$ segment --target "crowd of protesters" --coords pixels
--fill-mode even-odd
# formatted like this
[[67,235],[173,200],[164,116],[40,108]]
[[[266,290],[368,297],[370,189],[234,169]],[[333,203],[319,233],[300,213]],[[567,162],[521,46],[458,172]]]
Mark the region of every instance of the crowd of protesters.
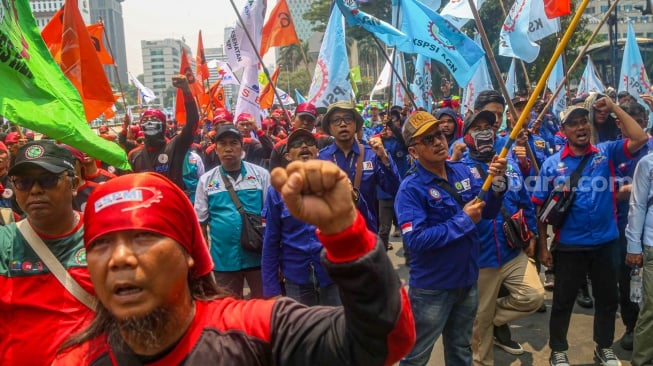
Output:
[[[97,134],[124,147],[134,173],[119,171],[74,148],[13,129],[0,144],[0,186],[2,211],[0,281],[13,289],[0,296],[0,321],[8,334],[0,339],[0,354],[11,365],[52,363],[67,364],[146,364],[156,362],[202,362],[235,351],[234,362],[329,364],[337,362],[364,364],[400,361],[401,365],[427,365],[437,339],[442,335],[446,365],[494,365],[494,346],[519,356],[525,349],[511,336],[509,322],[546,310],[545,289],[553,292],[549,326],[550,365],[569,366],[567,333],[574,304],[594,308],[594,354],[602,365],[620,365],[613,349],[617,308],[627,330],[618,344],[633,352],[632,363],[638,366],[653,362],[653,219],[650,215],[653,140],[646,132],[653,96],[641,96],[647,105],[638,104],[632,96],[595,93],[575,98],[559,116],[543,109],[548,99],[538,100],[505,158],[498,157],[529,100],[526,94],[511,99],[518,116],[512,116],[501,93],[487,89],[463,112],[446,79],[441,88],[443,98],[430,112],[404,105],[339,101],[322,110],[305,101],[289,111],[279,108],[264,112],[259,126],[256,116],[216,107],[210,118],[199,114],[185,76],[176,76],[172,84],[182,90],[188,119],[182,127],[158,109],[147,109],[135,120],[126,117],[120,132],[101,125]],[[100,300],[92,309],[59,284],[23,229],[29,225],[88,296]],[[399,238],[409,271],[408,292],[404,293],[384,252],[395,249],[390,236]],[[642,301],[631,301],[630,284],[634,267],[643,277]],[[143,267],[142,279],[106,279],[121,269]],[[143,290],[153,304],[134,311]],[[554,221],[558,201],[567,203],[562,221]],[[173,239],[181,250],[167,249],[164,238]],[[235,319],[226,319],[212,313],[228,309]],[[158,259],[155,247],[175,257]],[[159,312],[138,322],[144,311]],[[36,338],[49,334],[46,347]],[[34,329],[39,320],[49,329]],[[482,190],[489,175],[492,183]]]

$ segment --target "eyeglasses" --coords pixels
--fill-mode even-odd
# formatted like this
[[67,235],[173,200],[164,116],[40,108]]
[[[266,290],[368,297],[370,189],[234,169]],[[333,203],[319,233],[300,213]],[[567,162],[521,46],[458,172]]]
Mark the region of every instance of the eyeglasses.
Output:
[[445,138],[446,137],[443,132],[440,131],[433,134],[422,136],[419,142],[420,143],[426,146],[430,146],[433,145],[436,139],[441,140]]
[[47,174],[37,177],[14,177],[12,181],[16,189],[22,191],[28,191],[32,189],[34,183],[38,183],[40,188],[47,189],[51,189],[57,186],[59,180],[65,177],[71,175],[63,175]]
[[354,117],[352,116],[345,116],[341,117],[335,117],[331,119],[329,121],[331,125],[339,125],[343,122],[347,125],[351,125],[354,121]]
[[304,144],[305,144],[310,147],[311,146],[315,146],[316,144],[315,140],[308,138],[299,138],[294,140],[289,144],[290,149],[291,148],[299,148]]

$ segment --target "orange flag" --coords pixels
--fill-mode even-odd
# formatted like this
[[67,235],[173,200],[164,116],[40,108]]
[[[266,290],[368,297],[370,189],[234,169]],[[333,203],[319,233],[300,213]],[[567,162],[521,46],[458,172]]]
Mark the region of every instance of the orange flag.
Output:
[[292,44],[301,43],[296,33],[295,27],[286,0],[279,0],[271,12],[268,20],[263,27],[260,50],[260,55],[262,56],[266,54],[270,47],[276,47],[287,46]]
[[113,65],[114,61],[110,53],[105,46],[104,39],[105,41],[104,33],[105,31],[103,23],[97,23],[86,26],[88,31],[99,58],[100,62],[105,65]]
[[[57,63],[61,63],[61,53],[63,33],[63,25],[64,7],[62,7],[51,19],[41,31],[41,35],[50,52]],[[114,61],[109,51],[108,52],[104,42],[104,27],[102,23],[90,24],[86,27],[97,53],[101,63],[105,65],[113,65]]]
[[114,104],[114,96],[104,70],[77,6],[77,0],[66,0],[66,5],[64,9],[63,26],[63,31],[60,66],[63,72],[79,92],[83,103],[87,121],[92,121]]
[[211,103],[212,103],[214,108],[224,108],[225,106],[225,100],[224,89],[220,84],[221,80],[217,81],[211,85],[210,89]]
[[266,84],[263,90],[260,95],[260,100],[259,104],[261,109],[270,109],[273,105],[275,95],[273,87],[276,87],[276,83],[280,69],[280,65],[278,65],[271,76],[271,80]]
[[201,78],[202,84],[205,80],[209,80],[210,74],[208,66],[205,55],[201,30],[199,31],[198,42],[196,60],[196,75]]

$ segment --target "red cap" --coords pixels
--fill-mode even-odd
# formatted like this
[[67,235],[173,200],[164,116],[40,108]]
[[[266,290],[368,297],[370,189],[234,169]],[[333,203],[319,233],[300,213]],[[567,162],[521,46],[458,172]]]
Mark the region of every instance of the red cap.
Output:
[[194,209],[184,192],[173,183],[160,174],[150,172],[123,175],[110,180],[96,188],[88,198],[84,216],[84,243],[87,248],[102,235],[125,230],[144,230],[166,236],[174,240],[182,246],[193,259],[195,264],[191,270],[192,275],[197,278],[209,274],[213,269],[213,264],[207,245],[201,232],[200,226]]
[[297,116],[302,115],[309,115],[313,117],[314,118],[316,118],[318,113],[316,108],[313,104],[308,102],[303,102],[305,103],[301,103],[296,107],[295,111],[295,115]]
[[269,127],[273,127],[275,125],[275,121],[273,119],[269,118],[266,118],[262,120],[261,125],[262,123],[262,128],[265,129]]
[[7,134],[5,138],[5,143],[7,144],[18,143],[19,139],[19,134],[16,132],[11,132]]
[[108,133],[109,131],[109,127],[104,125],[103,125],[98,128],[98,132],[102,134],[104,133]]
[[142,138],[144,138],[144,132],[141,130],[139,130],[136,135],[136,137],[137,139]]
[[84,161],[84,153],[81,151],[71,146],[65,144],[61,144],[59,145],[65,148],[69,151],[70,151],[74,158],[81,162],[82,164]]
[[154,117],[164,123],[165,123],[167,118],[166,117],[164,113],[160,110],[151,108],[148,108],[141,116],[140,121],[142,124],[143,119],[150,116]]
[[131,132],[134,134],[139,134],[137,133],[141,131],[141,130],[140,126],[136,125],[132,125],[130,128]]
[[254,117],[251,114],[247,113],[242,113],[240,114],[239,114],[236,120],[236,122],[241,121],[254,121]]
[[226,121],[233,123],[233,115],[225,108],[216,108],[214,112],[214,113],[213,123],[225,122]]

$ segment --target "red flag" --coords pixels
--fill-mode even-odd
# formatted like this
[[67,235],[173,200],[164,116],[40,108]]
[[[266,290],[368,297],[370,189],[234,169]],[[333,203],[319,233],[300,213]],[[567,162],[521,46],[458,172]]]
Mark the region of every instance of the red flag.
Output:
[[278,65],[271,76],[271,80],[266,84],[263,90],[260,95],[260,100],[259,104],[261,109],[267,109],[272,107],[273,105],[275,93],[274,92],[274,87],[276,87],[276,83],[280,69],[280,65]]
[[208,66],[205,55],[201,30],[199,31],[198,42],[196,60],[196,75],[201,78],[202,82],[209,79],[210,75]]
[[263,28],[262,33],[260,51],[261,56],[266,54],[270,47],[276,47],[287,46],[292,44],[301,43],[296,33],[294,23],[287,4],[285,0],[279,0],[271,12],[269,17]]
[[571,0],[544,0],[545,11],[547,18],[551,19],[562,16],[567,15],[571,13]]
[[66,0],[66,5],[64,9],[62,46],[60,67],[66,76],[77,89],[82,99],[87,121],[92,121],[114,104],[114,96],[106,75],[79,11],[77,0]]

